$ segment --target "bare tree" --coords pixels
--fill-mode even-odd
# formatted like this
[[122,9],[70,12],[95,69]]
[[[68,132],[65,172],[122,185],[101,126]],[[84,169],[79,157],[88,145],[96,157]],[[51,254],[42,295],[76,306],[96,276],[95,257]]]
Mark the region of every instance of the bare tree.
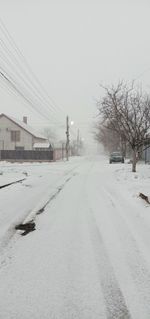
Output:
[[51,145],[52,145],[56,142],[57,138],[57,137],[54,131],[49,127],[45,127],[42,131],[43,135],[47,138]]
[[121,151],[124,156],[126,156],[127,144],[126,138],[125,138],[123,134],[118,134],[115,130],[109,129],[109,125],[108,124],[106,125],[108,126],[97,123],[93,133],[94,135],[95,140],[102,144],[103,144],[105,151],[110,153],[111,152],[115,150]]
[[101,124],[108,129],[116,133],[126,141],[130,146],[132,150],[133,155],[132,160],[132,171],[136,172],[137,155],[141,148],[144,144],[147,138],[147,134],[150,127],[150,99],[148,95],[143,93],[141,89],[136,88],[133,82],[130,86],[123,82],[119,82],[118,86],[103,87],[105,91],[105,95],[102,100],[98,101],[98,107],[99,113],[101,117]]

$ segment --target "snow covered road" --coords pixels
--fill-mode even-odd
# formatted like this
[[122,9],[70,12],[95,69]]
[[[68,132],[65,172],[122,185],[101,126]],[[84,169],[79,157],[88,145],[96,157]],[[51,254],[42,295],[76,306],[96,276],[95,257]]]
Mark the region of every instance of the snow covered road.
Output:
[[[49,202],[42,214],[36,216],[36,230],[24,237],[19,236],[19,231],[12,239],[1,259],[0,278],[0,318],[9,319],[31,318],[42,319],[145,319],[150,319],[150,221],[149,212],[150,208],[137,198],[134,191],[140,186],[140,176],[133,177],[132,172],[129,176],[129,166],[120,164],[109,165],[105,158],[77,160],[68,164],[57,163],[57,168],[48,172],[47,168],[43,170],[43,195],[47,188],[53,188],[48,191],[54,191],[54,184],[46,183],[45,173],[52,176],[57,190],[61,186],[60,190]],[[32,174],[30,182],[34,191],[34,200],[31,201],[30,191],[26,193],[26,199],[30,204],[23,214],[34,205],[41,191],[36,188],[37,180],[37,174]],[[17,185],[11,189],[12,197],[24,186]],[[149,167],[144,167],[147,171],[150,177]],[[15,208],[18,213],[17,203]]]
[[24,221],[24,220],[32,211],[32,210],[40,208],[40,205],[44,204],[48,197],[49,198],[51,194],[55,193],[57,189],[67,178],[73,174],[73,170],[79,165],[78,160],[67,163],[65,162],[56,163],[34,164],[27,163],[23,164],[12,164],[0,162],[0,167],[2,174],[0,177],[0,185],[11,183],[19,179],[26,178],[22,183],[16,184],[0,190],[0,203],[1,201],[0,210],[0,248],[5,246],[14,233],[14,226],[19,223]]

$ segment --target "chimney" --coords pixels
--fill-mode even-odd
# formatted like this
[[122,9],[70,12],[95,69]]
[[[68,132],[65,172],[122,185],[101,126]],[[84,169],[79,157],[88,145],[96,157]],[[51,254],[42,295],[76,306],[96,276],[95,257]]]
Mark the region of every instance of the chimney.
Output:
[[23,121],[26,125],[27,123],[27,116],[23,116]]

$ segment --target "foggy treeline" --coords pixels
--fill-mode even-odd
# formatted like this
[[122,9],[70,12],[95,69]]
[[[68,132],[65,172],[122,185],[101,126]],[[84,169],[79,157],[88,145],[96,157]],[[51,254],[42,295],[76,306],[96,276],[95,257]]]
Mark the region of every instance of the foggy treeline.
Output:
[[132,153],[132,171],[135,172],[136,170],[136,164],[142,153],[143,148],[149,143],[149,138],[148,134],[150,129],[150,95],[143,91],[141,87],[137,87],[134,82],[131,84],[126,83],[123,81],[109,87],[102,87],[105,93],[102,99],[97,101],[97,106],[99,114],[99,119],[96,128],[95,134],[95,138],[98,142],[102,143],[106,151],[110,152],[113,151],[118,150],[122,152],[124,156],[131,155]]

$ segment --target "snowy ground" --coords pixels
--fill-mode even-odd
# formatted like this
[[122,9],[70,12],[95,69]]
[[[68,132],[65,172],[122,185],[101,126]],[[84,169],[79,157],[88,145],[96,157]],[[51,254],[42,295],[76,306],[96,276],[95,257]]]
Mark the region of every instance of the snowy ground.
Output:
[[[0,190],[0,249],[1,253],[0,264],[0,319],[25,319],[30,318],[41,319],[130,319],[150,319],[150,206],[137,196],[141,192],[150,196],[150,165],[138,164],[137,173],[131,173],[131,166],[127,164],[108,164],[108,159],[103,157],[90,158],[76,158],[66,162],[39,164],[16,164],[0,163],[0,184],[11,179],[26,178],[22,183],[16,184]],[[20,232],[14,230],[14,224],[35,218],[36,230],[24,237],[20,236]],[[36,215],[39,210],[47,203],[43,213]]]

